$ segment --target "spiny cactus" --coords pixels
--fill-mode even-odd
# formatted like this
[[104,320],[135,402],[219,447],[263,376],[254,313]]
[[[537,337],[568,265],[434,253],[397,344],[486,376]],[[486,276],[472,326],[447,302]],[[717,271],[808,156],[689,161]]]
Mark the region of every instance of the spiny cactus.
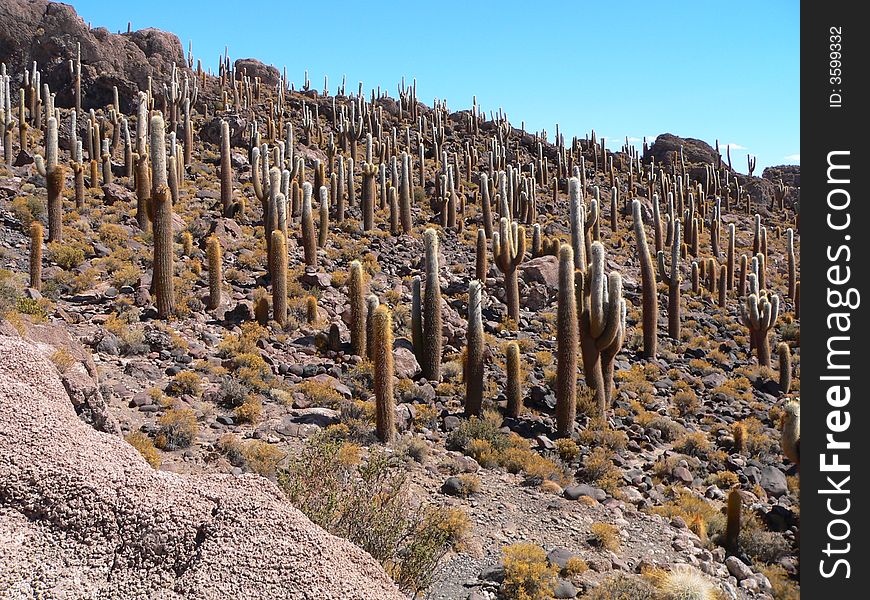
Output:
[[794,246],[794,231],[791,227],[786,230],[787,242],[788,275],[788,293],[790,298],[795,299],[795,288],[797,280],[796,271],[796,264]]
[[768,295],[766,290],[753,290],[746,298],[742,311],[742,321],[749,328],[751,345],[755,348],[759,365],[770,368],[771,362],[769,339],[769,332],[774,327],[778,317],[779,305],[779,298],[775,295]]
[[388,192],[388,204],[390,213],[390,233],[396,237],[400,231],[399,223],[400,225],[400,216],[398,199],[398,195],[395,187],[389,187]]
[[283,232],[279,229],[274,229],[271,234],[271,258],[272,262],[271,269],[273,319],[282,327],[287,323],[287,285],[288,257],[285,238]]
[[443,339],[442,329],[443,325],[442,316],[440,280],[439,275],[438,239],[437,232],[433,229],[427,228],[424,233],[425,264],[426,274],[425,294],[422,304],[422,353],[423,361],[421,365],[424,377],[429,381],[438,382],[440,378]]
[[520,368],[520,353],[518,344],[515,342],[510,342],[506,348],[506,370],[507,380],[505,393],[507,400],[507,406],[506,410],[507,416],[514,418],[518,418],[523,409],[523,395]]
[[482,297],[481,293],[482,283],[478,280],[473,280],[469,283],[468,300],[467,346],[465,372],[466,393],[465,406],[465,412],[467,416],[479,415],[481,410],[483,391],[484,366],[483,362],[484,352],[483,324],[481,311],[482,305]]
[[493,230],[492,209],[490,197],[489,182],[487,173],[481,173],[479,177],[479,183],[481,203],[481,216],[484,230],[487,238],[492,238]]
[[361,167],[362,181],[362,188],[361,205],[363,220],[362,227],[363,231],[371,231],[374,227],[374,210],[376,198],[376,180],[379,170],[377,164],[363,162]]
[[411,321],[412,344],[415,356],[421,366],[424,362],[424,356],[423,325],[421,279],[418,275],[412,278],[412,298]]
[[254,317],[258,324],[265,327],[269,322],[270,305],[268,297],[264,290],[260,288],[255,292],[254,303]]
[[41,289],[42,261],[43,228],[40,222],[35,221],[31,224],[30,233],[30,256],[29,269],[30,287],[38,291]]
[[373,346],[374,382],[374,389],[376,400],[376,431],[378,439],[383,443],[392,443],[395,437],[395,405],[393,384],[394,370],[392,324],[391,313],[387,306],[379,305],[372,315],[374,342]]
[[312,202],[312,185],[306,181],[303,185],[302,214],[301,221],[302,241],[305,263],[308,266],[317,266],[317,233],[314,224]]
[[484,285],[486,284],[489,267],[488,262],[488,253],[486,233],[484,229],[478,229],[477,233],[476,248],[476,278]]
[[190,231],[183,231],[180,236],[181,238],[182,248],[184,256],[191,257],[193,252],[193,237]]
[[[557,359],[556,394],[556,431],[559,436],[571,435],[576,417],[578,352],[579,346],[578,309],[577,297],[575,293],[575,282],[574,253],[572,247],[566,244],[559,248],[559,283],[557,313]],[[582,273],[577,276],[582,280]]]
[[372,319],[374,313],[380,303],[377,297],[373,294],[369,294],[366,298],[366,357],[370,360],[374,360],[375,341],[373,334],[374,323]]
[[62,218],[63,214],[62,195],[65,177],[65,167],[58,163],[58,123],[55,117],[48,118],[45,142],[45,158],[37,154],[34,158],[38,173],[46,178],[49,232],[48,237],[49,242],[57,242],[62,241]]
[[348,285],[350,316],[351,345],[353,353],[359,356],[365,356],[367,349],[367,331],[366,322],[367,312],[365,300],[365,275],[361,264],[357,259],[350,263],[350,275]]
[[310,294],[306,299],[306,320],[309,325],[316,325],[319,320],[319,314],[317,298]]
[[585,208],[582,198],[581,183],[579,177],[573,177],[569,179],[569,198],[570,220],[571,242],[573,253],[575,268],[582,270],[586,270],[586,239]]
[[233,189],[232,184],[233,176],[231,158],[230,131],[229,125],[227,121],[222,119],[220,122],[221,137],[220,146],[220,191],[224,217],[231,215],[233,200]]
[[647,358],[656,358],[657,350],[658,295],[655,270],[647,242],[646,234],[641,213],[641,205],[639,200],[635,199],[632,203],[632,211],[638,258],[640,263],[642,284],[642,323],[644,346],[643,354]]
[[796,318],[800,318],[800,281],[795,282],[794,306],[794,315]]
[[613,362],[623,343],[626,312],[625,301],[622,296],[622,277],[616,270],[605,276],[605,265],[604,246],[599,242],[593,242],[591,249],[589,270],[585,273],[581,271],[577,278],[577,298],[581,348],[587,385],[594,391],[594,397],[598,407],[598,418],[604,419],[606,409],[612,401],[613,389]]
[[324,185],[319,188],[320,203],[319,206],[319,220],[318,227],[319,233],[318,242],[318,246],[322,248],[325,247],[328,239],[329,229],[329,188]]
[[499,224],[499,231],[493,233],[493,248],[494,262],[504,276],[504,280],[508,318],[515,322],[519,321],[520,308],[517,269],[523,260],[526,248],[525,228],[509,221],[506,217],[501,217]]
[[777,346],[778,357],[779,361],[779,384],[782,394],[789,394],[791,387],[791,373],[792,369],[791,352],[790,348],[786,342],[780,342]]
[[785,456],[799,467],[800,465],[799,449],[800,441],[800,404],[798,399],[787,403],[784,412],[781,440],[782,449]]
[[718,298],[718,305],[722,308],[726,307],[727,301],[727,265],[720,265],[719,273]]
[[410,187],[411,187],[410,156],[404,153],[402,155],[402,164],[399,188],[399,199],[402,231],[407,234],[412,230],[411,194]]
[[735,261],[736,234],[735,230],[735,226],[732,222],[728,227],[728,244],[726,262],[726,270],[727,268],[726,278],[727,290],[731,290],[734,285]]
[[726,529],[725,538],[727,551],[732,554],[736,554],[738,550],[738,542],[741,525],[741,517],[742,501],[739,490],[734,489],[729,492],[727,503],[726,520]]
[[207,252],[209,275],[209,297],[207,309],[214,310],[220,305],[221,299],[222,271],[222,250],[220,241],[214,234],[207,240],[206,252]]
[[162,318],[168,318],[175,311],[174,280],[174,256],[172,226],[173,211],[171,194],[168,184],[166,162],[165,132],[164,119],[158,111],[152,117],[150,123],[152,187],[154,242],[153,275],[158,314]]
[[668,315],[668,335],[678,342],[680,338],[680,286],[681,280],[679,267],[681,240],[681,227],[679,219],[675,219],[673,223],[673,240],[671,256],[671,270],[668,274],[665,264],[664,251],[659,251],[657,255],[660,277],[667,283],[669,290]]

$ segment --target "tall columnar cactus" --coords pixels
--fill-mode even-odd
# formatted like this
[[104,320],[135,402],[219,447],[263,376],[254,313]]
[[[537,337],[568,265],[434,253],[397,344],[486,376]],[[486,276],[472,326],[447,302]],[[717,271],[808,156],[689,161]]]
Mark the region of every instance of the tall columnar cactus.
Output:
[[594,392],[594,397],[598,407],[598,418],[604,419],[606,409],[612,401],[613,389],[613,362],[617,353],[621,350],[624,334],[626,307],[622,294],[622,279],[620,274],[614,271],[606,275],[604,271],[605,267],[604,246],[599,242],[593,242],[591,248],[589,270],[577,276],[577,296],[580,339],[584,369],[587,384]]
[[476,244],[476,278],[484,285],[486,284],[489,267],[488,262],[488,251],[486,234],[484,229],[478,229]]
[[482,403],[484,376],[484,345],[483,330],[481,281],[473,280],[469,284],[468,305],[467,350],[466,354],[465,377],[466,388],[465,411],[466,416],[479,415]]
[[30,254],[29,271],[30,287],[38,291],[41,289],[42,265],[43,227],[39,221],[35,221],[31,224],[30,233]]
[[499,231],[493,233],[493,248],[494,262],[504,276],[504,280],[508,318],[515,322],[519,321],[520,308],[517,269],[523,260],[526,248],[526,241],[525,228],[509,221],[506,217],[501,217],[499,224]]
[[586,248],[585,233],[586,229],[585,222],[585,206],[583,203],[580,178],[576,177],[569,178],[569,198],[570,220],[571,242],[573,253],[575,268],[582,270],[586,270]]
[[795,285],[794,306],[794,314],[795,318],[800,318],[800,281],[798,280]]
[[388,202],[390,214],[390,233],[396,237],[400,232],[400,212],[397,192],[395,187],[388,187]]
[[319,195],[320,199],[319,208],[319,219],[318,228],[319,232],[318,241],[318,246],[322,248],[325,247],[328,240],[329,228],[329,211],[330,207],[329,200],[329,189],[326,185],[319,187]]
[[788,275],[788,293],[790,298],[795,299],[795,288],[797,280],[796,269],[796,263],[794,245],[794,231],[791,227],[786,230],[787,240]]
[[482,172],[479,177],[479,183],[481,203],[481,214],[483,223],[483,227],[487,238],[491,238],[493,233],[493,226],[492,209],[490,195],[488,174]]
[[373,316],[375,311],[380,304],[378,298],[373,294],[369,294],[366,298],[366,357],[370,360],[374,360],[375,345],[374,332],[374,325]]
[[638,258],[640,263],[642,286],[642,324],[644,344],[643,353],[645,357],[655,359],[657,354],[658,297],[656,275],[652,258],[650,254],[641,212],[641,205],[639,200],[635,199],[632,203],[632,211]]
[[507,376],[506,391],[507,405],[506,409],[507,415],[513,418],[518,418],[523,409],[523,396],[520,367],[520,353],[518,344],[515,342],[510,342],[506,348],[506,372]]
[[220,189],[223,212],[224,216],[229,216],[232,210],[233,198],[233,189],[232,184],[233,176],[231,158],[230,129],[227,121],[222,119],[220,123],[221,136],[220,147]]
[[671,270],[669,275],[665,266],[664,251],[659,251],[657,255],[660,277],[667,283],[669,291],[668,314],[668,335],[673,339],[679,341],[680,337],[680,285],[681,281],[679,265],[681,241],[681,228],[679,219],[675,219],[673,223],[673,241],[671,255]]
[[424,362],[424,357],[425,353],[423,331],[422,293],[421,278],[415,275],[412,279],[412,297],[411,324],[412,344],[415,356],[421,366]]
[[438,239],[437,232],[429,227],[424,233],[425,264],[426,274],[425,296],[422,301],[422,352],[423,360],[421,364],[423,375],[429,381],[436,382],[440,380],[443,339],[442,329],[443,325],[442,317]]
[[798,400],[788,402],[785,406],[781,439],[783,454],[799,467],[800,465],[799,449],[800,441],[800,404]]
[[402,165],[399,186],[399,199],[402,231],[407,234],[411,232],[412,226],[411,199],[411,177],[410,156],[404,153],[402,155]]
[[312,202],[312,185],[306,181],[303,185],[302,214],[301,220],[302,242],[305,262],[307,266],[317,266],[317,233],[314,224]]
[[151,175],[149,168],[149,158],[147,150],[148,126],[147,94],[140,92],[138,99],[137,115],[135,169],[134,176],[137,198],[137,209],[136,218],[140,229],[146,232],[151,230],[151,194],[152,190]]
[[719,272],[719,286],[718,291],[719,297],[718,301],[719,307],[723,308],[726,307],[727,299],[727,269],[726,265],[720,265]]
[[208,310],[214,310],[219,306],[221,301],[222,269],[222,250],[220,241],[214,234],[208,239],[206,248],[209,272],[209,291]]
[[[577,298],[575,294],[575,283],[574,252],[570,245],[565,244],[559,248],[559,283],[557,313],[557,333],[556,424],[557,435],[566,436],[571,434],[576,416],[577,390],[577,372],[579,343],[578,310]],[[581,273],[578,277],[583,278]]]
[[33,158],[39,174],[46,178],[47,186],[48,223],[49,227],[48,240],[52,242],[62,241],[62,222],[63,210],[62,203],[63,199],[62,194],[65,178],[65,167],[58,163],[58,124],[55,116],[48,119],[45,141],[45,157],[37,155]]
[[741,525],[741,518],[742,500],[738,489],[734,489],[729,492],[727,503],[726,536],[725,534],[726,545],[726,549],[729,553],[734,554],[738,552],[738,542]]
[[363,220],[362,227],[363,231],[371,231],[374,227],[374,210],[376,198],[376,180],[379,170],[377,164],[364,162],[361,167],[362,181],[362,188],[361,205]]
[[778,357],[779,361],[779,381],[780,389],[783,394],[789,394],[791,387],[791,373],[792,369],[791,352],[790,348],[786,342],[780,342],[777,346]]
[[159,112],[155,112],[150,121],[152,188],[151,196],[153,205],[154,252],[153,265],[154,290],[156,296],[158,313],[161,318],[168,318],[175,311],[174,280],[174,254],[172,229],[173,211],[171,193],[168,184],[164,118]]
[[735,226],[732,222],[728,227],[728,236],[729,234],[726,264],[727,273],[726,276],[727,290],[731,290],[734,286],[735,260],[736,237]]
[[775,295],[768,295],[766,290],[758,289],[747,295],[745,303],[742,309],[742,321],[749,328],[751,345],[756,351],[759,365],[770,368],[771,362],[769,339],[769,332],[775,326],[779,310],[779,298]]
[[366,324],[367,310],[365,300],[365,275],[361,263],[355,259],[350,266],[350,275],[348,285],[350,316],[351,347],[354,354],[360,356],[365,356],[367,348],[367,329]]
[[395,436],[395,405],[393,384],[394,370],[392,320],[390,311],[386,305],[379,305],[373,314],[373,337],[374,390],[376,399],[376,431],[378,439],[383,443],[393,443]]
[[271,274],[273,319],[282,327],[287,323],[287,286],[288,256],[285,237],[281,229],[274,229],[271,234],[271,247],[272,251],[271,258]]

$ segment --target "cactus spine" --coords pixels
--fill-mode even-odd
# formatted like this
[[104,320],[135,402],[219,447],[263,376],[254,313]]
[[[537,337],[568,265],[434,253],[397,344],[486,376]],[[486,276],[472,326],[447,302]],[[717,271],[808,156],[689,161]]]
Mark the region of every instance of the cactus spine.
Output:
[[646,358],[656,358],[657,350],[658,295],[655,270],[647,242],[646,234],[641,214],[641,205],[639,200],[635,199],[632,203],[632,211],[634,223],[634,230],[641,271],[642,287],[642,324],[644,344],[644,349],[643,353]]
[[376,430],[378,439],[383,443],[392,443],[395,436],[395,405],[393,385],[394,370],[393,347],[392,320],[390,311],[386,306],[382,305],[376,308],[372,318],[373,322],[374,350],[373,354],[374,372],[374,389],[376,400]]
[[209,293],[208,310],[214,310],[219,306],[221,301],[222,267],[222,249],[219,239],[213,234],[208,240],[206,249],[209,267]]
[[[556,390],[556,430],[558,435],[565,436],[572,432],[576,415],[576,396],[579,337],[578,320],[578,306],[575,294],[575,285],[574,252],[570,245],[562,245],[559,250],[559,283],[557,313],[557,367]],[[577,275],[582,279],[582,273]]]
[[38,221],[34,221],[31,225],[30,232],[31,243],[29,269],[30,287],[38,291],[41,289],[42,259],[43,227]]
[[280,229],[274,229],[271,234],[271,271],[273,318],[280,326],[284,326],[287,319],[287,281],[288,259],[285,236]]
[[493,233],[493,246],[494,262],[503,274],[505,287],[508,318],[515,322],[519,322],[519,295],[517,269],[524,257],[526,246],[525,228],[514,223],[509,222],[507,218],[501,217],[499,224],[499,231]]
[[360,262],[355,260],[351,262],[348,287],[350,310],[350,321],[351,345],[353,353],[359,356],[365,356],[367,348],[366,333],[367,333],[366,322],[367,313],[365,299],[365,288],[364,273]]
[[466,389],[465,412],[466,416],[479,415],[482,403],[484,370],[483,360],[484,350],[483,325],[481,309],[482,308],[481,281],[473,280],[469,283],[468,302],[468,319],[466,365],[465,375]]

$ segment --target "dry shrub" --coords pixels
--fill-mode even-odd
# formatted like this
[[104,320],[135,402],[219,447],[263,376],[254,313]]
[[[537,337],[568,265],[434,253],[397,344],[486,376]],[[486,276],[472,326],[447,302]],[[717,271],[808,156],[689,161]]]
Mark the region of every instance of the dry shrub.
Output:
[[556,581],[557,569],[548,563],[545,551],[539,546],[533,543],[521,542],[503,548],[504,579],[501,586],[501,592],[505,598],[513,600],[543,600],[552,596]]
[[160,455],[154,444],[148,436],[141,432],[133,432],[124,439],[138,451],[148,463],[155,469],[159,468],[161,461]]
[[170,451],[176,449],[189,447],[198,434],[198,424],[193,409],[171,409],[156,420],[160,428],[154,443],[159,448]]

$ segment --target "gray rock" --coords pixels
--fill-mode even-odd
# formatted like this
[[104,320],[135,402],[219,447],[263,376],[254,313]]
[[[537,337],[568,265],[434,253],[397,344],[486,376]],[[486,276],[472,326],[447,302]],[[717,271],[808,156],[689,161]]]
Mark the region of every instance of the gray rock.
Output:
[[570,485],[564,489],[564,497],[570,500],[577,500],[583,496],[587,496],[601,502],[607,497],[606,493],[602,489],[585,484]]
[[752,569],[735,556],[728,556],[725,560],[725,564],[730,574],[734,576],[738,581],[742,581],[751,577],[752,575]]
[[788,493],[788,488],[786,476],[780,469],[772,466],[767,466],[761,469],[759,479],[759,484],[770,496],[779,497]]
[[571,599],[577,597],[578,590],[571,582],[564,579],[559,579],[554,588],[553,597],[557,599]]

